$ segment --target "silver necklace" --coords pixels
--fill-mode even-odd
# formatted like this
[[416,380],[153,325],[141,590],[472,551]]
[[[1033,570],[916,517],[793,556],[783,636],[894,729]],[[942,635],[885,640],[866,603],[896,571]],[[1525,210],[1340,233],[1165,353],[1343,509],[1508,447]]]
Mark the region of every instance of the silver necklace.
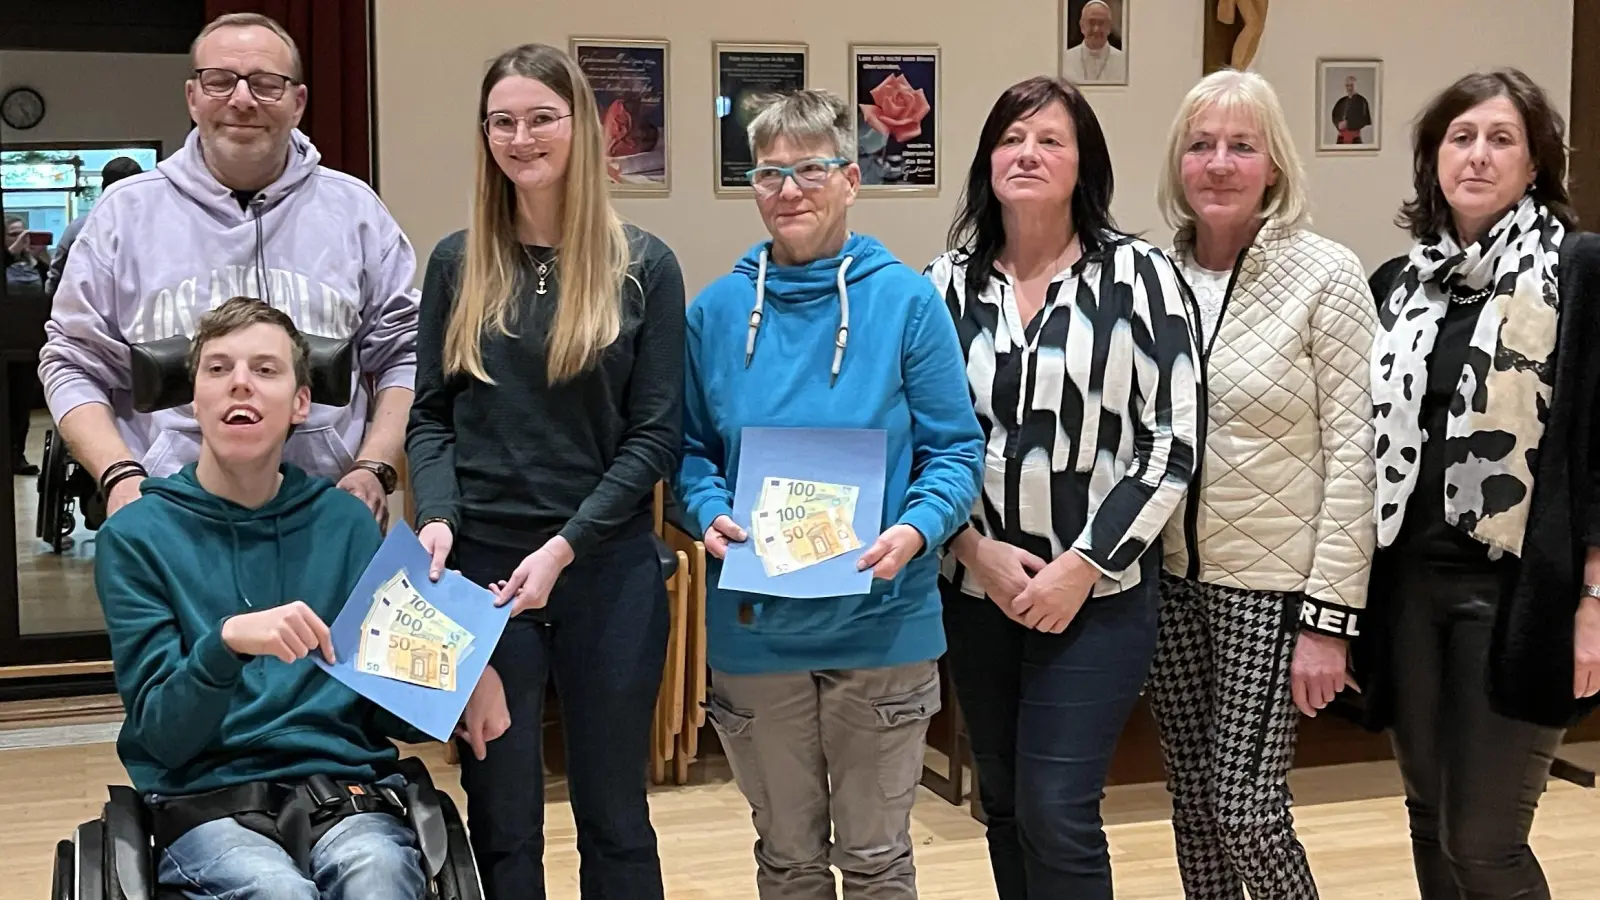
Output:
[[538,274],[538,282],[536,288],[536,294],[542,296],[547,293],[546,282],[548,274],[553,270],[555,263],[554,257],[548,262],[537,259],[525,245],[524,250],[527,257],[537,270]]

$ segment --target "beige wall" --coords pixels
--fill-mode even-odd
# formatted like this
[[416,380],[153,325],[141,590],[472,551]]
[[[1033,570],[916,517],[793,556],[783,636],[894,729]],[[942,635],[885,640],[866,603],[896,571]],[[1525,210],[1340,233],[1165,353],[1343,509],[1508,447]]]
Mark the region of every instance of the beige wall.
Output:
[[[691,293],[728,269],[736,257],[764,234],[750,199],[717,198],[712,191],[711,41],[804,41],[810,44],[812,84],[842,92],[848,89],[847,50],[849,42],[935,42],[943,47],[942,195],[935,198],[863,197],[851,215],[853,227],[876,235],[905,260],[919,267],[940,251],[983,117],[1000,90],[1019,79],[1055,69],[1057,17],[1054,0],[929,1],[912,6],[841,0],[817,0],[801,6],[753,7],[745,0],[595,0],[531,5],[517,0],[463,0],[459,13],[447,16],[415,0],[376,0],[376,52],[381,192],[425,258],[438,238],[464,225],[468,205],[477,86],[486,61],[511,44],[533,40],[565,46],[569,35],[666,38],[672,42],[671,197],[620,199],[625,216],[662,236],[680,256]],[[1515,16],[1501,0],[1275,0],[1255,67],[1277,84],[1311,176],[1316,228],[1356,249],[1370,270],[1407,244],[1391,220],[1409,185],[1408,123],[1425,97],[1474,66],[1517,64],[1551,91],[1564,112],[1569,99],[1571,0],[1520,0]],[[1202,0],[1134,0],[1128,31],[1130,86],[1087,90],[1107,132],[1116,166],[1115,213],[1124,227],[1166,240],[1153,198],[1166,129],[1179,100],[1201,73]],[[1327,157],[1315,154],[1314,63],[1319,55],[1385,59],[1384,148],[1375,155]],[[743,22],[778,23],[765,33]]]
[[46,105],[45,119],[36,127],[23,132],[0,125],[0,138],[6,142],[137,141],[161,140],[163,157],[180,148],[190,127],[182,85],[190,74],[188,55],[26,51],[0,51],[0,95],[14,86],[31,86],[43,95]]

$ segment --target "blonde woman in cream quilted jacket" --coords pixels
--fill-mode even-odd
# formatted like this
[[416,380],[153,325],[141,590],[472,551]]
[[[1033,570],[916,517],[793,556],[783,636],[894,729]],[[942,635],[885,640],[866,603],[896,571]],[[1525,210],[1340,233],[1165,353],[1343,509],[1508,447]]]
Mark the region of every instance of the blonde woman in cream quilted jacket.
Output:
[[1187,97],[1175,122],[1158,200],[1176,235],[1172,255],[1192,292],[1208,402],[1201,472],[1163,534],[1165,565],[1158,646],[1148,686],[1167,764],[1180,869],[1189,900],[1253,897],[1310,900],[1318,894],[1291,817],[1286,777],[1292,762],[1299,711],[1313,717],[1347,685],[1348,640],[1359,632],[1373,547],[1373,432],[1368,372],[1376,311],[1363,269],[1351,250],[1307,230],[1304,173],[1272,87],[1258,75],[1225,70],[1206,77]]

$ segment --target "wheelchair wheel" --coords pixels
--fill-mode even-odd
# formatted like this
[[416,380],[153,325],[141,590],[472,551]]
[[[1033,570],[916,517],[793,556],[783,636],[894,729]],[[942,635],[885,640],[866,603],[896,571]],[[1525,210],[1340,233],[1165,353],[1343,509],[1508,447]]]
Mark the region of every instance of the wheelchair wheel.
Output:
[[437,795],[445,821],[451,823],[447,829],[448,850],[446,862],[436,879],[436,888],[434,893],[438,900],[483,900],[484,896],[480,878],[466,831],[453,800],[448,794],[441,790]]

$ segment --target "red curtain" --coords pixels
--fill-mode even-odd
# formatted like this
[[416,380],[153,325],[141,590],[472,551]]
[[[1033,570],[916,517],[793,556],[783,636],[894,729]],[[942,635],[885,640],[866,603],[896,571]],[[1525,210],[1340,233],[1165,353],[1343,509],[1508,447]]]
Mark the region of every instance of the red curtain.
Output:
[[324,165],[372,183],[372,152],[368,9],[368,0],[206,0],[206,21],[228,13],[249,12],[270,16],[287,30],[296,43],[302,59],[303,75],[308,91],[308,104],[300,127],[318,147]]

